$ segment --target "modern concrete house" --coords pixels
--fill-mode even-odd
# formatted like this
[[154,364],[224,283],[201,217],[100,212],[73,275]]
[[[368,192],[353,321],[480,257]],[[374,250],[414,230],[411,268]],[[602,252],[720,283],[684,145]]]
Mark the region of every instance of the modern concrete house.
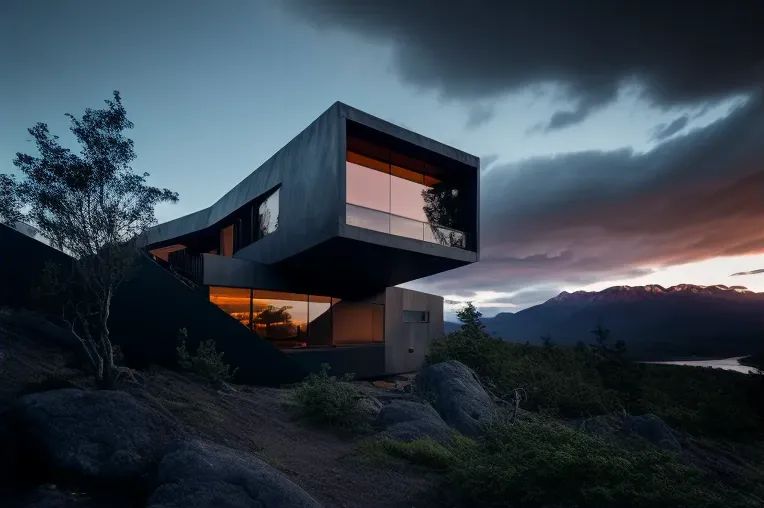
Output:
[[394,286],[475,262],[479,259],[479,159],[338,102],[262,165],[210,207],[150,229],[145,247],[162,266],[191,281],[204,297],[251,333],[254,339],[266,341],[310,371],[325,361],[337,372],[350,371],[365,377],[415,371],[422,363],[429,343],[443,334],[443,298]]

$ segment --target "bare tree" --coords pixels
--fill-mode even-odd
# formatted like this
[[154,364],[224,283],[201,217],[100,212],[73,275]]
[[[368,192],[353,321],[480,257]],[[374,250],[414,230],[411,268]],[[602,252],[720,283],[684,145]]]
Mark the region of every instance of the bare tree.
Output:
[[137,175],[129,164],[136,158],[132,141],[122,133],[134,126],[127,118],[119,93],[115,91],[112,100],[106,100],[107,107],[99,110],[87,109],[81,119],[68,114],[71,124],[70,129],[82,147],[79,155],[60,145],[57,136],[51,134],[46,124],[40,123],[29,129],[40,156],[17,153],[14,164],[26,177],[16,185],[12,194],[30,210],[22,216],[55,245],[73,256],[72,278],[49,277],[57,282],[54,287],[67,287],[69,296],[64,306],[64,317],[82,344],[93,366],[97,382],[105,388],[112,384],[114,376],[114,358],[108,325],[112,300],[117,289],[131,271],[137,254],[136,241],[156,221],[154,211],[159,202],[177,202],[177,193],[146,185],[147,173]]

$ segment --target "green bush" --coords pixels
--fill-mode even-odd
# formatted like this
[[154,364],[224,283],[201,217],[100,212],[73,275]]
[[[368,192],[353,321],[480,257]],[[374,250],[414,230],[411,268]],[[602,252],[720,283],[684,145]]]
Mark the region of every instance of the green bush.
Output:
[[358,450],[362,455],[380,462],[384,462],[390,458],[407,460],[412,463],[438,469],[444,469],[450,467],[454,461],[454,454],[452,450],[438,443],[430,438],[426,438],[410,442],[403,442],[390,439],[368,439],[361,441],[358,445]]
[[301,415],[306,418],[322,424],[345,430],[358,429],[367,426],[368,413],[362,404],[364,397],[356,386],[350,383],[354,375],[350,374],[339,378],[329,375],[330,368],[328,364],[322,364],[319,373],[312,373],[295,387],[292,397],[298,408]]
[[216,352],[216,342],[210,339],[199,343],[195,355],[190,355],[186,348],[186,333],[185,329],[181,329],[179,336],[179,344],[176,349],[178,358],[178,364],[182,369],[187,370],[202,377],[211,382],[216,383],[231,380],[235,375],[238,368],[231,369],[230,365],[226,364],[223,359],[225,352]]
[[436,469],[442,474],[437,491],[447,505],[478,507],[508,506],[522,508],[558,507],[644,508],[653,507],[732,508],[755,507],[756,503],[726,490],[697,468],[682,463],[677,456],[651,447],[628,451],[555,422],[535,420],[494,426],[483,439],[475,440],[460,436],[448,447],[428,439],[406,443],[384,440],[367,441],[360,444],[361,452],[375,458],[385,455]]
[[655,413],[674,427],[694,434],[739,439],[761,435],[763,412],[756,401],[763,400],[761,379],[753,375],[745,376],[735,372],[679,366],[638,364],[623,359],[623,345],[616,343],[616,349],[607,348],[601,332],[595,347],[548,348],[512,343],[492,338],[473,324],[449,335],[431,346],[427,361],[433,363],[452,359],[460,361],[473,369],[496,395],[505,396],[517,387],[523,389],[527,396],[526,410],[552,412],[561,417],[583,417],[625,410],[633,414]]
[[456,504],[471,506],[501,506],[532,507],[555,506],[640,507],[743,507],[756,505],[728,494],[698,469],[684,464],[674,455],[651,448],[638,451],[627,451],[557,423],[534,421],[494,427],[478,446],[457,448],[453,462],[444,479],[443,488]]

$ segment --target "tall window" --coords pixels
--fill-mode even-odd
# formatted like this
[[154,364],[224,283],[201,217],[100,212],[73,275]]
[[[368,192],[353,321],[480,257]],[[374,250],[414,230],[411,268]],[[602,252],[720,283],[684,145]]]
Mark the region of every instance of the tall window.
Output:
[[262,199],[249,203],[234,213],[229,224],[219,231],[219,255],[231,257],[236,252],[273,232],[278,228],[279,218],[279,188]]
[[[425,168],[425,163],[376,147],[370,147],[368,143],[349,140],[346,161],[346,224],[386,233],[455,247],[466,248],[466,234],[452,226],[459,223],[463,207],[458,189],[452,189],[439,180],[410,168]],[[362,154],[350,148],[373,153],[374,157]]]
[[273,291],[217,287],[210,287],[210,300],[245,326],[255,331],[261,337],[282,348],[324,347],[380,343],[384,341],[384,305],[350,301],[322,296]]
[[223,287],[210,287],[210,301],[237,320],[243,325],[249,327],[251,326],[251,289],[246,289]]

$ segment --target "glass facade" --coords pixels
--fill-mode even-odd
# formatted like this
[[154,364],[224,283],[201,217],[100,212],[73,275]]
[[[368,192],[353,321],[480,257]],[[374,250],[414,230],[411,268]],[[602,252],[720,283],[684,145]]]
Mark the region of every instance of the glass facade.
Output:
[[451,188],[436,178],[411,168],[425,168],[424,163],[369,144],[349,138],[346,162],[346,224],[381,232],[459,248],[466,248],[466,233],[452,226],[459,224],[464,205],[457,189]]
[[332,297],[272,291],[210,286],[210,301],[263,338],[280,348],[328,347],[380,343],[384,342],[384,305],[344,300]]

